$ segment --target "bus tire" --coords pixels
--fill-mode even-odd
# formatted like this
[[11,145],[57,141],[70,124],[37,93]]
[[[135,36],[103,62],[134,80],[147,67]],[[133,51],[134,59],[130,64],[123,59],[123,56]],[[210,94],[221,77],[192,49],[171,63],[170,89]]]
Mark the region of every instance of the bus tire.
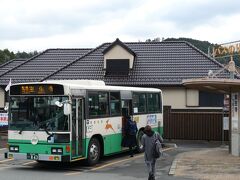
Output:
[[137,135],[137,151],[140,152],[138,153],[143,152],[143,148],[141,140],[143,135],[144,135],[144,134],[143,130],[139,130],[139,131]]
[[100,158],[101,152],[100,152],[101,150],[99,140],[96,138],[92,138],[89,143],[88,148],[87,163],[90,166],[97,164]]

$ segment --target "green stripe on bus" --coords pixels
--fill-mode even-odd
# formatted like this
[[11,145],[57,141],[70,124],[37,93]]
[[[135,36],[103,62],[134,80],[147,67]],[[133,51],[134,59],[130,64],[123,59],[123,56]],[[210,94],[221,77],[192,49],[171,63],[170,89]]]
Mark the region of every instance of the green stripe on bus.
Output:
[[[19,152],[22,153],[32,153],[47,154],[51,154],[51,148],[63,148],[63,155],[68,155],[72,152],[66,152],[66,146],[69,145],[71,146],[71,143],[67,143],[63,144],[64,143],[59,144],[53,143],[47,143],[47,141],[39,141],[37,145],[32,145],[30,140],[20,140],[10,139],[8,140],[9,146],[14,145],[19,145]],[[114,134],[110,135],[102,136],[103,142],[103,146],[104,150],[103,155],[108,155],[120,152],[124,150],[121,145],[122,139],[122,135],[123,134],[119,133],[118,134]],[[83,156],[87,157],[88,147],[91,138],[87,138],[82,140],[83,144],[83,148],[82,155]],[[159,132],[162,136],[163,132],[163,127],[156,127],[158,128],[153,128],[153,130]]]

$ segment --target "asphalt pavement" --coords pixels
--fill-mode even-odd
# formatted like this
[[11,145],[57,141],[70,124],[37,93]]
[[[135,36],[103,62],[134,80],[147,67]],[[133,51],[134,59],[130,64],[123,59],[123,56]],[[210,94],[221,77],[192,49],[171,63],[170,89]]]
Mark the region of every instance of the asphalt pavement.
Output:
[[[167,180],[190,180],[194,179],[213,180],[220,180],[224,179],[235,180],[240,180],[240,157],[235,157],[229,154],[227,145],[224,145],[220,142],[192,141],[173,141],[167,142],[167,146],[164,151],[164,156],[157,160],[156,169],[156,179]],[[144,161],[143,154],[136,154],[133,158],[129,157],[128,153],[124,153],[112,156],[106,157],[97,165],[93,167],[85,166],[84,162],[79,162],[71,164],[41,164],[34,161],[25,161],[4,160],[3,153],[7,149],[3,149],[6,144],[2,139],[0,145],[0,170],[1,178],[11,180],[20,179],[29,180],[34,178],[35,180],[40,179],[50,179],[55,180],[68,179],[109,180],[107,179],[124,180],[147,180],[147,170]],[[177,148],[173,146],[176,142]]]

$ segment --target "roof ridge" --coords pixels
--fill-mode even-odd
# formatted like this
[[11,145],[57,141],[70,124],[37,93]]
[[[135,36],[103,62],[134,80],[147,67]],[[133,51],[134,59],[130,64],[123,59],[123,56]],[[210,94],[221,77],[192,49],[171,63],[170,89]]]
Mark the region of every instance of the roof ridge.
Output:
[[[18,59],[13,59],[6,62],[0,65],[0,69],[1,68],[15,61],[23,61],[23,63],[26,59],[24,61],[24,58],[16,58]],[[2,73],[0,75],[1,77],[6,71]],[[20,64],[21,64],[21,63],[20,62]],[[7,69],[7,71],[8,71],[8,70]]]
[[114,46],[119,45],[120,46],[134,56],[136,56],[136,53],[129,47],[123,42],[118,39],[120,38],[118,38],[107,47],[103,50],[103,54],[105,54],[111,50]]
[[219,62],[215,59],[209,56],[201,50],[192,44],[186,41],[184,42],[191,47],[199,52],[206,57],[211,60],[215,63],[223,68],[224,68],[224,65]]
[[43,54],[48,51],[48,49],[44,51],[28,59],[22,63],[21,63],[18,65],[8,70],[1,74],[0,75],[1,76],[2,76],[12,71],[13,70],[14,70],[24,64],[39,56]]
[[140,42],[142,41],[138,42],[123,42],[126,44],[131,44],[129,43],[134,44],[157,44],[172,43],[184,43],[187,41],[181,40],[182,41],[178,41],[174,40],[176,41],[159,41],[145,42]]
[[77,61],[80,60],[90,54],[106,44],[107,43],[104,43],[95,48],[83,55],[77,58],[71,62],[64,66],[60,68],[54,72],[42,78],[40,81],[43,81],[47,79],[57,73],[71,65]]
[[0,67],[1,68],[6,65],[14,61],[16,59],[11,59],[13,60],[10,60],[1,64]]
[[92,48],[51,48],[49,49],[47,50],[85,50],[94,49]]

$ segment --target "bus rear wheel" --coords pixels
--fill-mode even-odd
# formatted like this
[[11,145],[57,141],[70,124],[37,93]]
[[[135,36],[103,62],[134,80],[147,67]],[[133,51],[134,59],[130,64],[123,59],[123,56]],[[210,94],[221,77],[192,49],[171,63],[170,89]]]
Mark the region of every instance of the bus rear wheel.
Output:
[[100,153],[101,155],[100,148],[100,144],[98,139],[96,138],[92,138],[90,141],[88,148],[87,164],[91,166],[97,164],[100,158]]

